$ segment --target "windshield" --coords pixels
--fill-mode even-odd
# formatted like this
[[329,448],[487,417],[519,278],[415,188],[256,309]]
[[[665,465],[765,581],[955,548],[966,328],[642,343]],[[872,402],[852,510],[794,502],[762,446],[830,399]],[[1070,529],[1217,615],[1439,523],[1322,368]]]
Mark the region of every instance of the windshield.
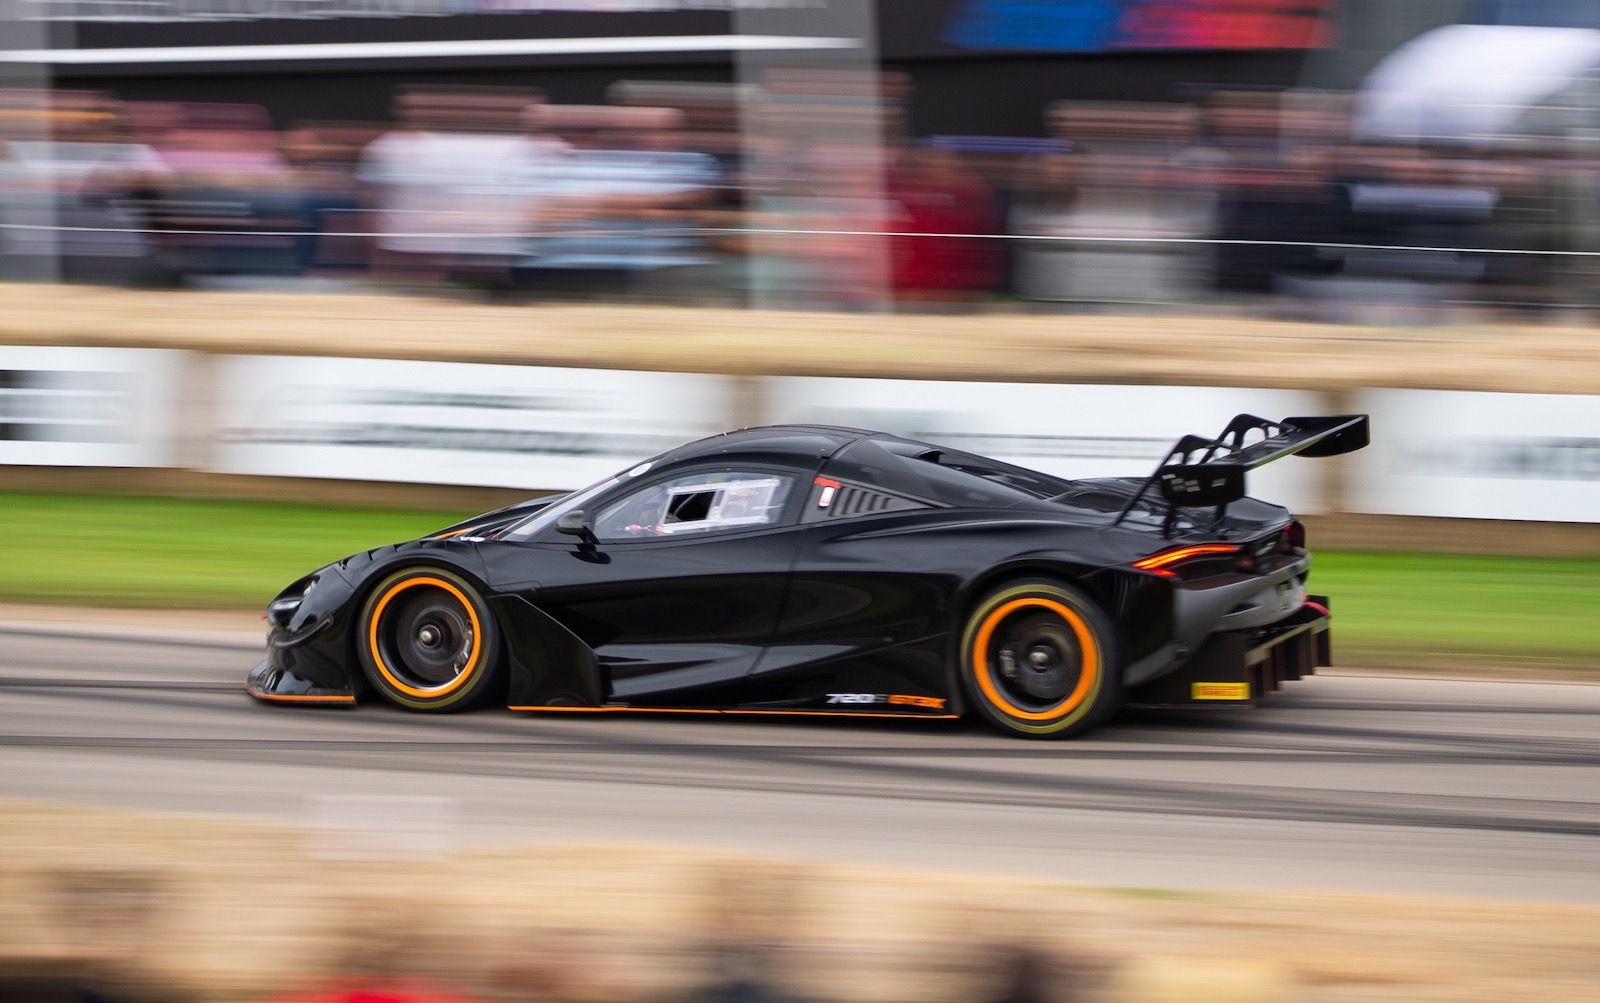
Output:
[[496,539],[511,541],[526,541],[553,524],[565,513],[584,508],[596,498],[612,488],[644,473],[652,467],[656,458],[652,458],[628,469],[566,496],[497,534]]

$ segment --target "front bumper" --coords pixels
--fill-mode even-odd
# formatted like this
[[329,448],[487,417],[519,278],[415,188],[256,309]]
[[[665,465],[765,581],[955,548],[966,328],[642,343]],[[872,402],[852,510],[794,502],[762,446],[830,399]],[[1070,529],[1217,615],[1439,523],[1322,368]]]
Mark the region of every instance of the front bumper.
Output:
[[356,695],[348,690],[338,690],[320,686],[289,671],[273,665],[270,658],[259,663],[247,676],[245,689],[253,697],[268,702],[301,703],[354,706],[356,702]]
[[1289,616],[1268,625],[1250,629],[1220,631],[1209,636],[1196,652],[1176,670],[1130,690],[1126,704],[1137,707],[1172,707],[1249,705],[1288,682],[1313,674],[1318,666],[1331,665],[1331,615],[1328,597],[1308,595],[1306,604]]

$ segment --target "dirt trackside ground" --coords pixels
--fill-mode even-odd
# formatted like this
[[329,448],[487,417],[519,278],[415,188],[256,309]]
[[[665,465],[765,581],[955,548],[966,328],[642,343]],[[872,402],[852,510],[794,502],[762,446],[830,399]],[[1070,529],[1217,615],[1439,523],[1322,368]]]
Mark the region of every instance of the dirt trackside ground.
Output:
[[203,1000],[241,1001],[338,971],[425,972],[490,998],[590,1003],[656,1000],[706,979],[706,945],[717,942],[765,948],[774,970],[802,999],[949,1003],[996,998],[994,974],[1015,947],[1035,946],[1058,958],[1055,999],[1109,1001],[1337,1001],[1592,1000],[1600,978],[1600,909],[1348,895],[1196,894],[1086,888],[944,873],[878,870],[655,847],[537,846],[457,855],[384,805],[344,827],[293,829],[237,822],[26,804],[0,804],[0,973],[51,968],[100,972],[106,984],[153,998],[155,989]]
[[492,305],[431,296],[238,292],[156,292],[84,287],[9,285],[4,286],[0,343],[163,347],[230,353],[329,355],[753,374],[809,374],[1055,382],[1106,382],[1328,389],[1396,386],[1495,391],[1594,393],[1600,386],[1600,339],[1591,327],[1484,325],[1395,328],[1277,322],[1218,314],[1163,317],[1049,314],[885,315],[597,305]]

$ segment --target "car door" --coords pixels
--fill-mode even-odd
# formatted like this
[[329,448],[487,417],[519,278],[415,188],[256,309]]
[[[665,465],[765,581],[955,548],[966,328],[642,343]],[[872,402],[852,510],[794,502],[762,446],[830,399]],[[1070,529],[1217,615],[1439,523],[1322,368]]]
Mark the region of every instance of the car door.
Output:
[[779,624],[751,683],[772,689],[787,680],[803,691],[807,681],[845,695],[890,704],[895,696],[945,697],[953,603],[960,586],[1007,549],[1007,530],[990,525],[993,515],[1027,498],[1009,488],[940,464],[943,453],[924,444],[877,436],[851,443],[828,461],[810,489],[801,516],[804,531]]
[[548,530],[531,543],[538,585],[525,592],[531,602],[585,642],[595,652],[609,699],[631,703],[690,706],[715,703],[714,690],[741,681],[757,662],[777,622],[799,538],[798,517],[806,479],[791,469],[719,466],[677,471],[642,484],[630,484],[597,502],[590,514],[591,537],[582,539]]

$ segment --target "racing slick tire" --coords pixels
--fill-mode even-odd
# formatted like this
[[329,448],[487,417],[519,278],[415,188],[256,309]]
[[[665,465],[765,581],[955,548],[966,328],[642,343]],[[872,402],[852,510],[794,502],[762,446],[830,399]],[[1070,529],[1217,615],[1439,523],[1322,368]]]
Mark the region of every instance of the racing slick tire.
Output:
[[1081,735],[1109,719],[1120,705],[1122,693],[1113,627],[1108,617],[1086,593],[1066,583],[1041,578],[1010,581],[986,594],[967,616],[960,642],[960,669],[969,697],[984,719],[1003,732],[1034,738],[1067,738]]
[[501,676],[501,640],[493,615],[475,587],[456,573],[435,567],[411,567],[385,577],[370,594],[363,606],[354,640],[363,672],[373,687],[392,703],[413,711],[450,712],[475,706],[489,696]]

